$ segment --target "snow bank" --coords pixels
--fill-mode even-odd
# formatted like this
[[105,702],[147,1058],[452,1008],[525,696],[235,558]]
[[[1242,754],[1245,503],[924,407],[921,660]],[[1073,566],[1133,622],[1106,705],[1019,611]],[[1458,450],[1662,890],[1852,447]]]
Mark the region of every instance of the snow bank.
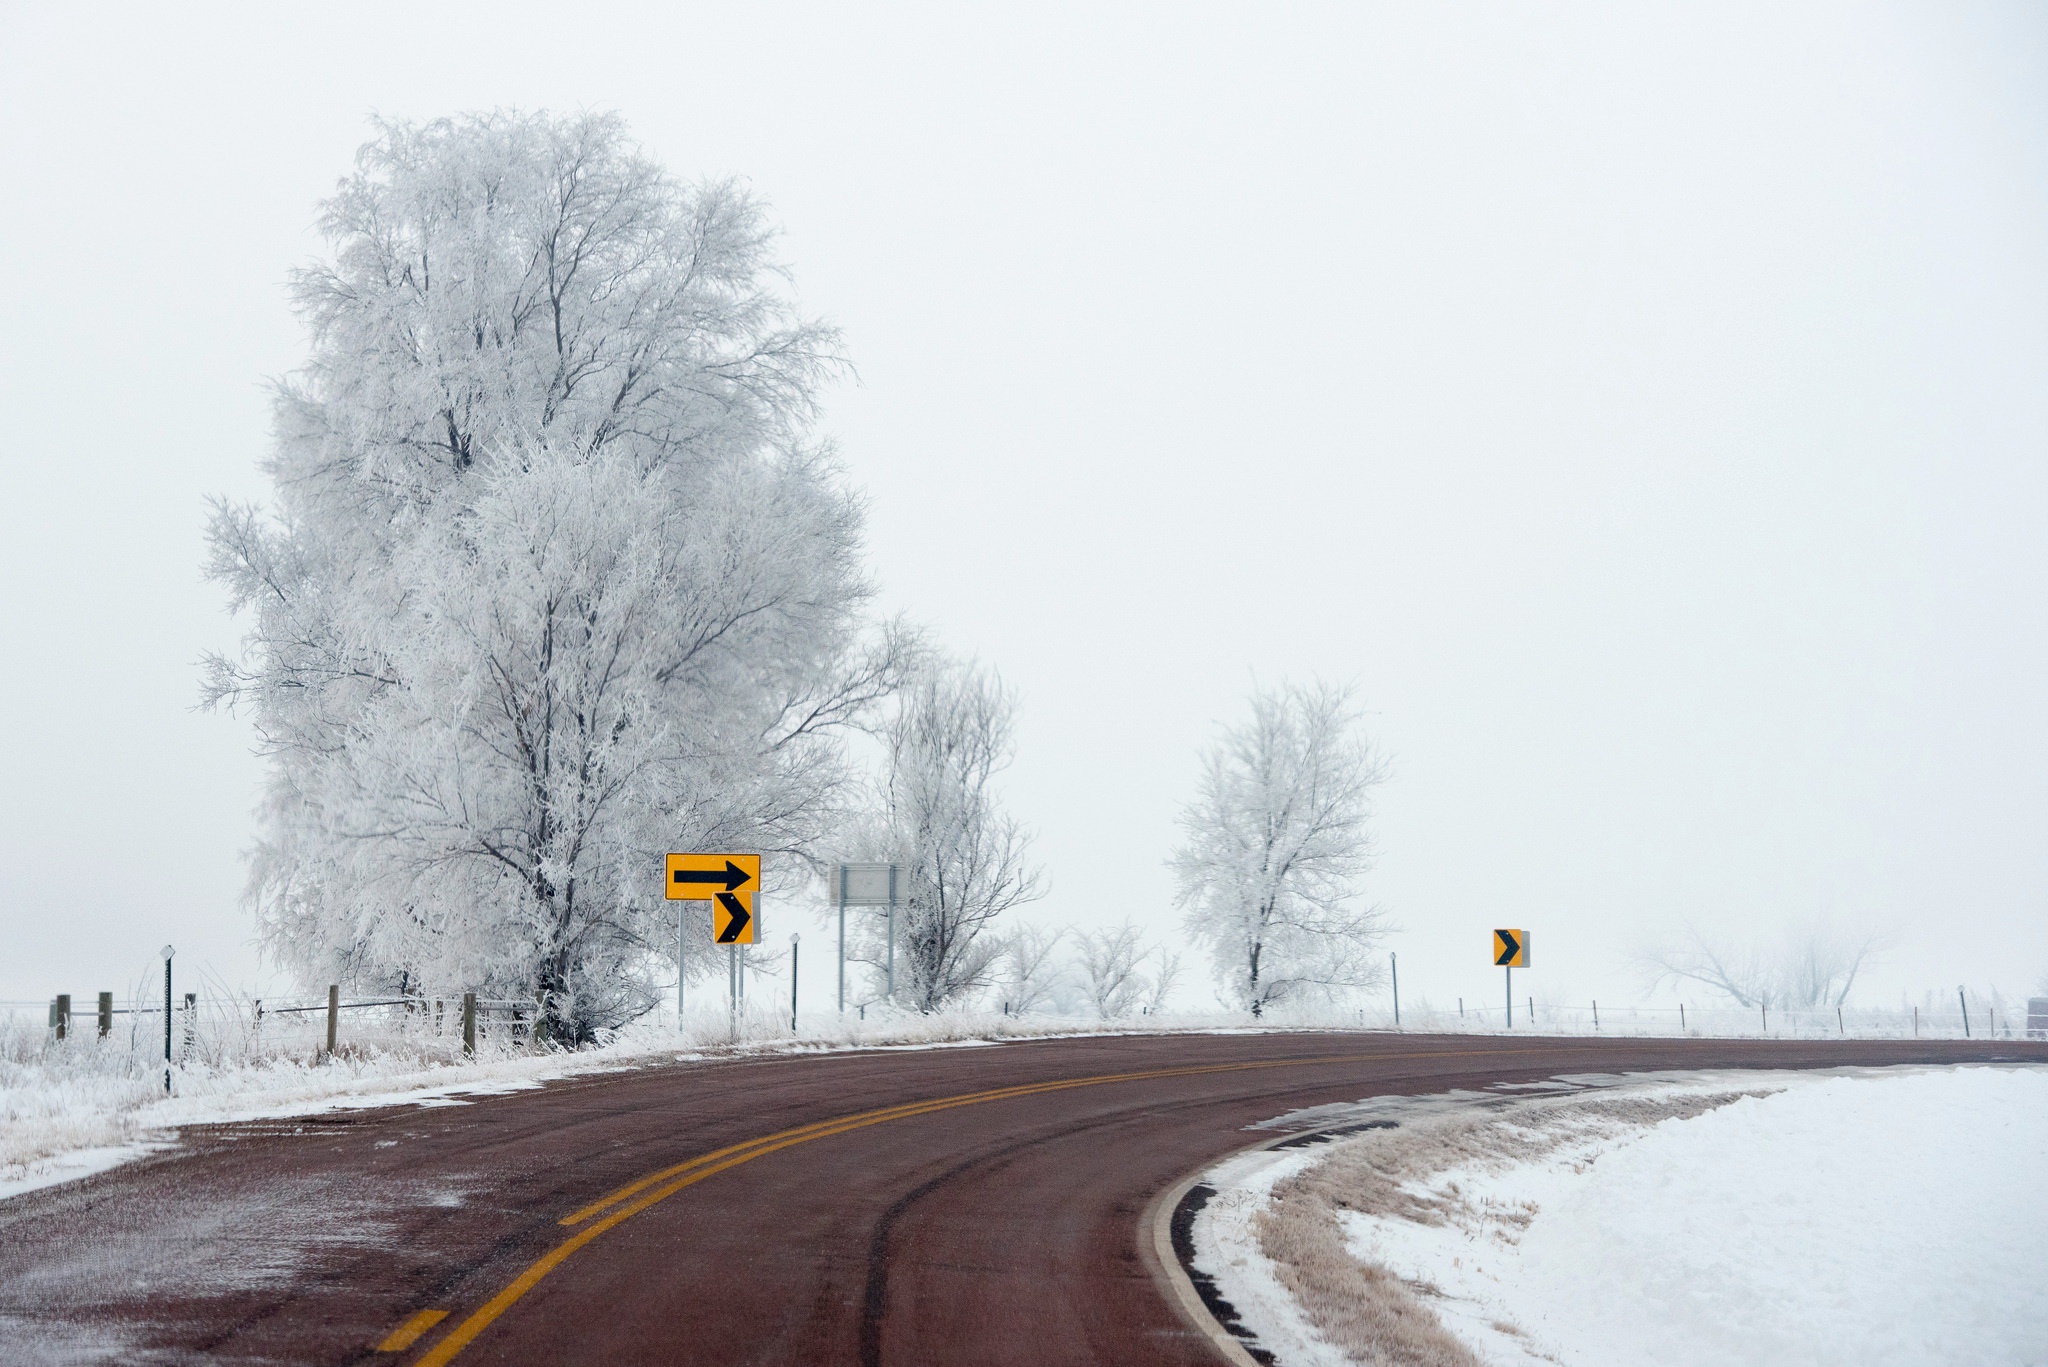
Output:
[[[2048,1363],[2048,1068],[1974,1066],[1948,1069],[1699,1074],[1682,1084],[1639,1080],[1572,1097],[1466,1095],[1461,1117],[1435,1099],[1417,1099],[1400,1125],[1318,1149],[1319,1165],[1282,1182],[1257,1168],[1219,1175],[1239,1191],[1308,1200],[1335,1178],[1342,1190],[1320,1192],[1357,1262],[1390,1271],[1485,1364],[1578,1367],[1706,1367],[1758,1363],[1853,1367]],[[1207,1225],[1219,1286],[1284,1365],[1315,1367],[1358,1360],[1314,1329],[1316,1306],[1270,1304],[1286,1272],[1263,1260],[1255,1216],[1226,1189],[1215,1199],[1237,1215]],[[1372,1113],[1397,1114],[1399,1099],[1383,1098]]]
[[[1571,1367],[1621,1367],[1653,1361],[1673,1367],[1716,1367],[1763,1362],[1874,1367],[2048,1362],[2048,1069],[1960,1068],[1901,1076],[1831,1077],[1655,1128],[1582,1167],[1551,1167],[1537,1213],[1519,1241],[1467,1248],[1463,1267],[1445,1267],[1441,1247],[1428,1269],[1452,1295],[1466,1294]],[[1501,1178],[1502,1187],[1529,1193],[1536,1184]]]

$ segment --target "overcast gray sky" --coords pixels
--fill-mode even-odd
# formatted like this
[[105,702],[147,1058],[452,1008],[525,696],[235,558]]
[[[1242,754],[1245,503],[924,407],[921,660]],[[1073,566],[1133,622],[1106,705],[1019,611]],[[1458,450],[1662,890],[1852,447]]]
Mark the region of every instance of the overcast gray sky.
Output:
[[1054,890],[1034,916],[1172,922],[1164,860],[1201,746],[1257,676],[1352,679],[1392,760],[1373,893],[1393,914],[1408,993],[1492,998],[1488,927],[1533,929],[1538,993],[1639,998],[1628,954],[1688,918],[1750,936],[1820,916],[1870,923],[1895,937],[1864,1000],[1960,982],[2024,991],[2048,966],[2048,11],[2037,4],[1109,6],[0,6],[0,517],[0,719],[0,998],[128,986],[166,940],[234,985],[262,981],[240,895],[257,773],[244,725],[194,711],[197,655],[237,636],[199,570],[205,495],[260,496],[265,381],[303,354],[281,282],[321,247],[311,221],[377,113],[415,118],[498,105],[619,110],[652,152],[683,175],[740,173],[774,206],[805,306],[842,326],[861,381],[837,392],[826,424],[872,503],[871,558],[886,601],[1002,669],[1025,699],[1011,805],[1035,829]]

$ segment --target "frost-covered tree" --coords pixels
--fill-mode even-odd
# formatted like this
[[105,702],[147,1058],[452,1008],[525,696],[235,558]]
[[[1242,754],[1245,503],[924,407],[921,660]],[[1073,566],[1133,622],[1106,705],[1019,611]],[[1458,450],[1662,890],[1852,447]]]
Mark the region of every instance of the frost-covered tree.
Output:
[[1205,755],[1197,797],[1180,814],[1183,842],[1171,859],[1189,936],[1208,950],[1228,999],[1259,1016],[1270,1006],[1299,997],[1370,985],[1380,973],[1373,947],[1381,932],[1382,914],[1357,900],[1359,880],[1371,864],[1370,795],[1385,767],[1360,731],[1348,690],[1322,685],[1255,688],[1248,721],[1228,728]]
[[994,976],[994,985],[1007,1009],[1018,1014],[1054,1006],[1064,984],[1064,966],[1055,955],[1066,935],[1065,930],[1026,926],[1002,936]]
[[267,949],[309,981],[545,998],[554,1024],[579,1037],[640,1010],[671,963],[673,914],[660,893],[660,853],[669,848],[734,848],[803,855],[829,830],[844,778],[835,731],[889,690],[906,645],[896,632],[862,638],[861,509],[808,431],[836,338],[797,316],[784,294],[763,211],[734,183],[681,184],[634,148],[619,119],[499,113],[380,126],[322,215],[332,257],[293,276],[290,297],[312,333],[308,364],[276,390],[269,507],[217,507],[209,568],[253,623],[239,657],[209,660],[206,697],[252,715],[271,771],[250,888]]
[[[858,858],[899,863],[906,871],[896,929],[896,999],[928,1012],[992,983],[1003,942],[993,927],[1001,913],[1040,896],[1040,877],[1027,858],[1028,836],[1000,806],[993,782],[1012,758],[1015,699],[995,674],[974,664],[933,659],[904,686],[880,735],[884,753],[868,820],[858,839]],[[879,965],[881,926],[871,924],[859,956]]]
[[1148,954],[1141,932],[1127,920],[1124,924],[1076,932],[1075,963],[1090,1006],[1101,1019],[1114,1019],[1127,1015],[1148,999],[1150,983],[1143,970]]
[[1659,981],[1690,981],[1712,989],[1744,1007],[1798,1010],[1843,1006],[1868,958],[1882,947],[1880,936],[1854,934],[1815,920],[1793,928],[1774,943],[1714,939],[1687,925],[1679,942],[1642,955],[1651,977]]
[[1155,1013],[1162,1009],[1181,976],[1181,956],[1149,942],[1139,929],[1127,920],[1123,924],[1075,932],[1074,969],[1089,1007],[1102,1019],[1118,1019],[1141,1009]]

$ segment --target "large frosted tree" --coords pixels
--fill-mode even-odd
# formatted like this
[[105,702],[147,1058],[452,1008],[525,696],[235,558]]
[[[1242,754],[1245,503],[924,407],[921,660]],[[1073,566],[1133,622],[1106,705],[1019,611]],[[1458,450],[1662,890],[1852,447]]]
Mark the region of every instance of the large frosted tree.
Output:
[[1359,882],[1371,863],[1370,793],[1384,775],[1384,765],[1362,733],[1348,691],[1328,685],[1284,685],[1253,690],[1248,720],[1228,728],[1205,755],[1198,794],[1180,814],[1183,842],[1170,860],[1189,936],[1208,950],[1227,997],[1257,1016],[1278,1003],[1371,984],[1380,973],[1372,950],[1382,930],[1382,914],[1359,899]]
[[862,636],[861,511],[810,434],[817,386],[834,368],[832,333],[797,316],[786,297],[763,211],[734,183],[682,184],[637,150],[618,119],[502,113],[382,125],[323,212],[332,257],[293,275],[290,294],[313,339],[306,367],[277,388],[269,506],[217,508],[210,570],[253,624],[240,656],[209,661],[207,697],[252,715],[271,769],[251,887],[267,948],[308,981],[546,998],[555,1025],[577,1036],[641,1010],[673,962],[673,912],[661,899],[659,854],[669,848],[740,848],[804,855],[831,827],[844,779],[835,731],[891,688],[901,647],[893,632]]

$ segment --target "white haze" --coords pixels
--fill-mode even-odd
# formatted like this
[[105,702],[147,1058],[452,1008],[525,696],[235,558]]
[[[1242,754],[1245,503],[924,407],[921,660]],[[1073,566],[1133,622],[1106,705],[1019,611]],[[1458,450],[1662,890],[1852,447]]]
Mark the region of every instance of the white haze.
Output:
[[205,494],[255,497],[268,420],[262,383],[305,355],[282,281],[320,248],[311,219],[378,113],[412,118],[493,106],[613,109],[678,174],[742,173],[774,207],[804,306],[841,326],[862,380],[831,395],[827,424],[870,500],[870,556],[885,596],[1014,684],[1023,700],[1009,806],[1036,831],[1052,892],[1028,917],[1171,927],[1168,855],[1203,745],[1258,678],[1350,679],[1391,762],[1372,889],[1399,929],[1404,993],[1491,998],[1499,982],[1480,957],[1492,924],[1532,928],[1539,995],[1640,996],[1628,953],[1684,918],[1758,938],[1814,916],[1869,922],[1893,936],[1858,997],[1958,983],[2023,991],[2048,970],[2048,386],[2048,16],[2029,4],[1725,6],[937,7],[33,7],[0,8],[0,475],[5,785],[0,787],[0,998],[127,986],[167,940],[232,984],[262,980],[239,899],[258,773],[243,725],[195,712],[198,655],[239,635],[199,572]]

